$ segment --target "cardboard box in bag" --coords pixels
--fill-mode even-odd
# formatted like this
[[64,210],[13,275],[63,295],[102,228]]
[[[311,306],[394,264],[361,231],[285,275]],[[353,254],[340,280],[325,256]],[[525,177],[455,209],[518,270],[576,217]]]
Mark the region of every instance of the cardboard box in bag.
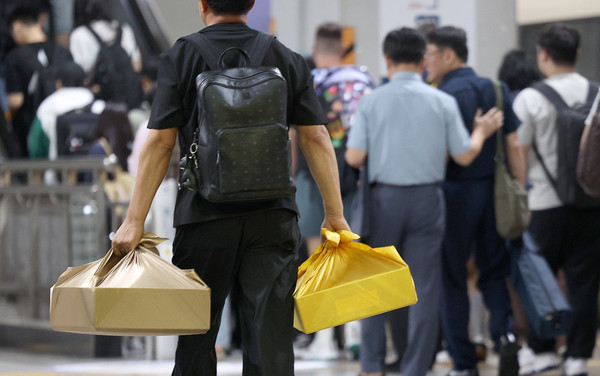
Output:
[[210,328],[210,290],[193,270],[182,270],[160,258],[157,253],[155,246],[164,240],[146,232],[139,246],[124,257],[117,257],[110,250],[104,258],[82,266],[67,269],[51,289],[50,324],[54,330],[79,333],[109,335],[166,335],[203,334]]
[[418,301],[413,280],[408,266],[402,259],[394,247],[372,248],[363,243],[353,242],[359,236],[347,231],[340,231],[336,233],[323,229],[321,230],[327,239],[299,269],[299,276],[294,296],[295,304],[294,327],[306,333],[310,333],[411,305]]

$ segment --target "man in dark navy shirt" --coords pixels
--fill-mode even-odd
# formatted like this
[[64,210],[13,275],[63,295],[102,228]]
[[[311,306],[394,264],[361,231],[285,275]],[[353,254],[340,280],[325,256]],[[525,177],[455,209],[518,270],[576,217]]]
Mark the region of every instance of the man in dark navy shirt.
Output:
[[[490,332],[498,350],[502,338],[512,331],[512,312],[505,279],[509,273],[510,260],[503,241],[496,232],[494,208],[494,181],[496,137],[490,137],[486,142],[481,153],[470,166],[464,167],[449,159],[444,187],[447,209],[446,235],[443,246],[443,287],[442,320],[445,338],[455,366],[449,375],[458,376],[477,376],[475,349],[468,335],[469,311],[466,264],[473,251],[479,275],[478,286],[490,311]],[[442,27],[427,34],[426,63],[430,79],[439,84],[438,88],[454,96],[458,103],[462,117],[467,128],[471,133],[473,119],[479,107],[485,112],[496,105],[495,86],[490,79],[477,76],[473,69],[467,66],[468,51],[465,31],[454,27]],[[507,87],[503,85],[504,124],[502,129],[505,141],[510,172],[524,184],[524,172],[521,167],[516,131],[518,123],[511,106]]]
[[[242,346],[244,353],[244,376],[290,376],[294,375],[293,332],[293,293],[297,275],[297,248],[300,238],[297,222],[297,211],[293,196],[255,203],[218,204],[209,202],[197,191],[179,190],[175,210],[174,264],[182,268],[194,268],[211,289],[211,329],[204,335],[181,336],[178,343],[173,375],[216,376],[216,356],[214,348],[224,302],[230,291],[235,290],[242,330]],[[197,97],[195,82],[196,76],[210,68],[195,45],[181,39],[161,56],[157,90],[148,126],[151,130],[141,155],[135,188],[125,221],[114,236],[113,247],[118,255],[127,253],[138,244],[143,232],[143,224],[155,193],[166,172],[175,141],[178,134],[183,156],[189,149],[198,118]],[[336,158],[327,129],[322,125],[326,120],[313,87],[310,71],[304,59],[274,39],[261,65],[278,68],[288,85],[287,122],[296,126],[299,142],[323,198],[325,218],[322,226],[334,231],[350,229],[343,215]],[[228,48],[234,47],[249,50],[259,32],[247,27],[247,14],[254,4],[254,0],[200,0],[200,15],[206,27],[199,32],[207,39],[218,56]],[[227,66],[233,67],[241,63],[230,57]]]

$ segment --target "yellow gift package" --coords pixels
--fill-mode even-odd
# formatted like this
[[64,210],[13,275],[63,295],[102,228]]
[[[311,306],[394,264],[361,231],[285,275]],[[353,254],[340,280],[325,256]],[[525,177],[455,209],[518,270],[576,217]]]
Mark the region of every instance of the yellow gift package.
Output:
[[294,294],[295,304],[294,327],[306,333],[310,333],[356,320],[415,304],[417,299],[414,283],[408,266],[401,258],[394,246],[378,248],[372,248],[365,244],[352,241],[360,237],[348,231],[332,232],[326,229],[321,229],[327,240],[317,248],[309,259],[299,267],[297,285]]
[[88,264],[66,270],[51,289],[50,324],[54,330],[79,333],[110,335],[168,335],[199,334],[204,333],[210,328],[210,290],[193,270],[182,270],[160,258],[155,246],[165,240],[147,232],[138,247],[123,257],[116,256],[110,250],[104,258]]

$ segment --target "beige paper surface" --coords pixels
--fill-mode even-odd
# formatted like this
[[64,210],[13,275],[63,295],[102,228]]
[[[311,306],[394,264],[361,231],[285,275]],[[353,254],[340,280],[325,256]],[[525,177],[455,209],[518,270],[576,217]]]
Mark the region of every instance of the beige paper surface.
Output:
[[199,334],[204,333],[210,328],[210,290],[193,270],[182,270],[160,258],[157,254],[155,246],[164,240],[146,232],[139,246],[123,258],[113,255],[110,250],[104,258],[82,266],[67,269],[51,289],[50,322],[53,330],[91,334],[114,335],[150,335]]

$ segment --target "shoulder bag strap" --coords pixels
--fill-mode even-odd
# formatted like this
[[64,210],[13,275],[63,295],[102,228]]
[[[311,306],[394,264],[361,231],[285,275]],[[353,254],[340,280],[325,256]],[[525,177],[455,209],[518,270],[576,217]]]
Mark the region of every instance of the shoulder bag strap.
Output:
[[[497,136],[495,158],[497,162],[500,161],[504,163],[505,158],[503,144],[503,129],[502,127],[496,132]],[[504,109],[504,101],[501,84],[498,81],[492,80],[495,89],[496,99],[496,103],[495,107],[502,112]]]

